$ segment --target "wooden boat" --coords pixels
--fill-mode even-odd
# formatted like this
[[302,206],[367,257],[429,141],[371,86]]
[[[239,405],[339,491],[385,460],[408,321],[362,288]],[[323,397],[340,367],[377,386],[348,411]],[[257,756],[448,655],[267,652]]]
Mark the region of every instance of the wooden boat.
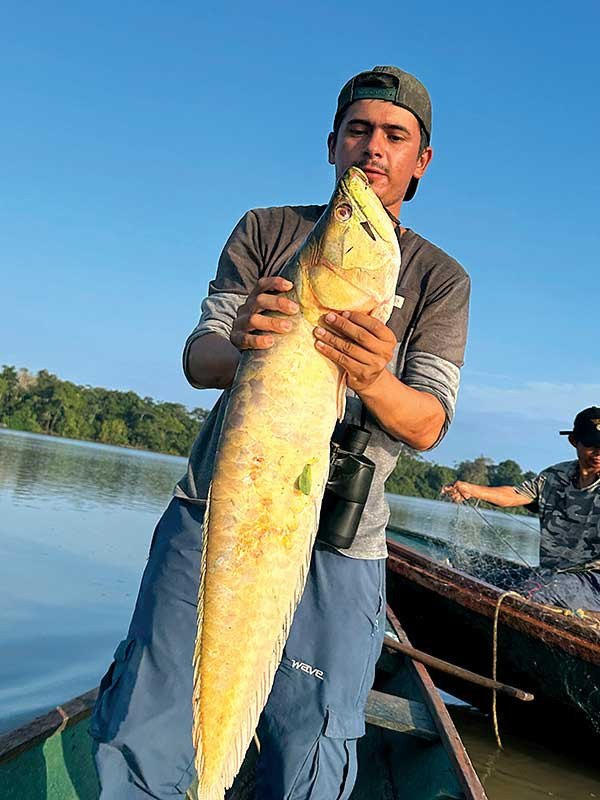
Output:
[[[409,797],[413,800],[486,800],[486,796],[448,713],[424,666],[385,647],[378,667],[375,687],[370,694],[366,713],[367,735],[359,741],[359,774],[351,800],[391,800]],[[91,743],[88,733],[88,721],[98,690],[92,690],[19,729],[0,737],[0,798],[6,800],[97,800],[98,787],[91,755]],[[239,775],[226,800],[254,800],[254,768],[257,749],[252,745]],[[402,641],[408,641],[400,629],[397,634]]]
[[[497,653],[497,678],[536,695],[534,702],[522,703],[508,699],[499,701],[500,717],[526,727],[541,737],[550,735],[555,740],[563,737],[579,747],[597,748],[600,741],[600,629],[596,622],[561,613],[527,599],[509,595],[502,600],[498,620]],[[495,612],[503,590],[396,542],[388,539],[388,601],[395,610],[415,647],[470,670],[487,675],[492,675],[493,632]],[[436,685],[486,711],[491,708],[491,692],[464,682],[459,683],[449,676],[435,673]]]

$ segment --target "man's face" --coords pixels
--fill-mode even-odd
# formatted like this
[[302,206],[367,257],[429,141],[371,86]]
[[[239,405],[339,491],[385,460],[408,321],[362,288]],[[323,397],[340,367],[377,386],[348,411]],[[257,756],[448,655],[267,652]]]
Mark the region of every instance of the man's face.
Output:
[[574,439],[571,434],[569,438],[572,445],[576,448],[579,464],[582,469],[595,471],[600,473],[600,446],[590,447],[586,447],[580,442]]
[[358,166],[365,172],[373,189],[387,209],[397,216],[407,188],[412,177],[421,178],[433,156],[430,146],[419,155],[421,136],[418,120],[410,111],[383,100],[366,99],[353,102],[345,111],[336,138],[331,133],[328,140],[329,162],[336,166],[336,179],[340,178],[349,166]]

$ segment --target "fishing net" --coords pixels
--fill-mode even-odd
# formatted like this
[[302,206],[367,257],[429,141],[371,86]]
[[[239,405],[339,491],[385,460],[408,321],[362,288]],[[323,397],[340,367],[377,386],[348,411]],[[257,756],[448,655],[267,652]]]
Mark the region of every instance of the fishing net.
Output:
[[[537,602],[545,589],[547,594],[553,575],[539,568],[539,523],[538,518],[479,508],[471,501],[458,505],[448,501],[426,500],[388,495],[391,512],[389,527],[390,537],[436,560],[495,586],[505,592],[516,591],[524,598]],[[582,709],[593,727],[600,733],[600,686],[598,666],[583,659],[566,657],[560,648],[549,647],[545,656],[544,671],[556,677],[556,693]],[[557,629],[561,627],[561,620],[574,617],[596,636],[600,636],[600,619],[584,609],[543,605],[555,616]],[[572,603],[573,597],[561,598],[555,595],[556,605]]]
[[505,589],[512,588],[519,581],[525,578],[537,568],[539,547],[539,524],[535,518],[510,515],[496,511],[484,510],[466,504],[458,505],[448,501],[429,500],[388,495],[391,513],[389,526],[392,537],[444,563]]
[[475,505],[454,505],[454,536],[449,555],[450,562],[454,567],[505,590],[519,588],[531,578],[538,577],[540,526],[536,519],[480,509]]
[[512,514],[503,511],[480,508],[476,503],[468,502],[459,505],[451,502],[388,495],[391,512],[389,527],[392,537],[444,563],[504,590],[515,590],[537,602],[573,611],[580,619],[600,628],[600,622],[593,614],[585,613],[586,609],[594,608],[593,602],[586,603],[585,592],[579,597],[576,579],[558,578],[553,573],[539,568],[539,551],[540,535],[539,522],[536,517]]

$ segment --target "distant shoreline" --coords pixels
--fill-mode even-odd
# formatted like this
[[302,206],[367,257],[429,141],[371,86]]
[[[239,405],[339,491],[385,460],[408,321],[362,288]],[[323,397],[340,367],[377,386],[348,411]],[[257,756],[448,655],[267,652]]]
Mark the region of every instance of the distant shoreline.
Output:
[[[34,374],[5,364],[0,373],[0,425],[7,429],[65,440],[110,446],[130,451],[188,459],[193,443],[210,412],[202,408],[188,409],[180,403],[159,402],[150,397],[141,397],[132,391],[125,392],[101,387],[81,386],[61,379],[46,370]],[[536,473],[524,472],[516,461],[508,459],[497,464],[483,455],[471,460],[464,460],[452,467],[427,460],[422,454],[406,448],[401,450],[395,467],[385,484],[386,491],[410,497],[439,498],[442,487],[458,479],[481,485],[518,485],[525,479],[534,477]],[[506,513],[529,513],[518,508]]]
[[176,459],[187,460],[187,456],[185,456],[139,447],[132,445],[119,445],[106,442],[102,442],[92,439],[68,437],[57,434],[19,429],[10,427],[0,422],[0,434],[4,431],[12,433],[24,434],[32,436],[47,438],[73,443],[92,444],[99,447],[116,449],[128,451],[136,453],[147,454]]
[[209,412],[202,408],[189,409],[179,403],[157,401],[150,397],[142,397],[134,392],[80,385],[64,380],[44,369],[34,374],[23,368],[6,365],[0,370],[0,424],[10,429],[74,440],[94,442],[132,449],[186,457]]

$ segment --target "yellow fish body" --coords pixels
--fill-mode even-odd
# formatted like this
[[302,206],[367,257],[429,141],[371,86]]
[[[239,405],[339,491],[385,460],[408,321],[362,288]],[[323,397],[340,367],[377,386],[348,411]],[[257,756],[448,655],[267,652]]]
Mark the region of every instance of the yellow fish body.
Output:
[[316,350],[313,328],[327,311],[361,310],[385,322],[391,313],[400,262],[399,247],[392,221],[361,171],[352,166],[339,181],[329,204],[300,249],[280,273],[295,284],[288,296],[299,303],[300,312],[291,318],[292,331],[276,337],[271,349],[244,351],[232,388],[219,443],[206,513],[198,607],[198,628],[194,658],[194,734],[199,800],[220,800],[237,775],[271,688],[295,610],[303,590],[319,520],[319,511],[329,469],[329,445],[337,415],[341,415],[345,381],[340,369]]

